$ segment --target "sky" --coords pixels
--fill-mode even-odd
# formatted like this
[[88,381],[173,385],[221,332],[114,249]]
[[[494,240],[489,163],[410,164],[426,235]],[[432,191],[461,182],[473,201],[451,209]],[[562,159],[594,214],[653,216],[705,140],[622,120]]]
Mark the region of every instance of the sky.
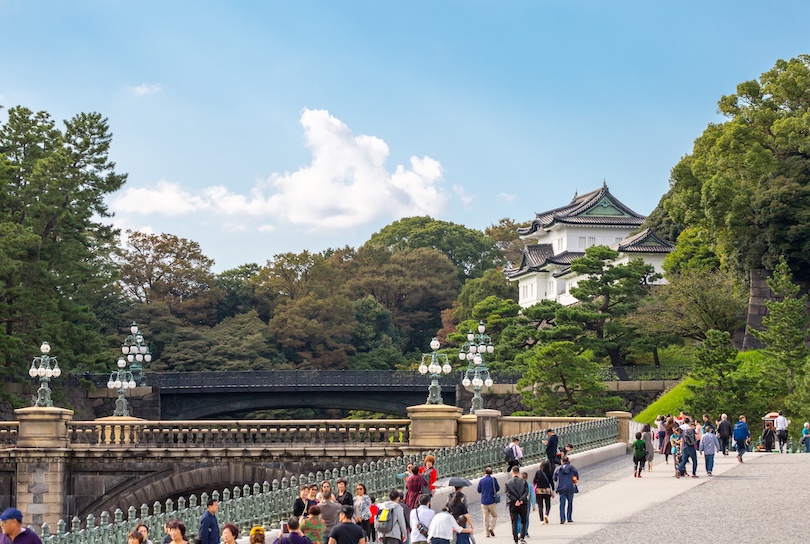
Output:
[[129,181],[107,199],[116,227],[182,236],[198,242],[220,271],[251,262],[263,264],[277,253],[361,245],[375,232],[400,218],[422,214],[481,230],[505,217],[524,222],[606,182],[615,196],[637,212],[648,215],[668,189],[669,172],[709,123],[723,122],[715,107],[720,97],[771,68],[777,60],[810,53],[810,2],[783,2],[770,8],[761,2],[447,1],[141,1],[137,2],[0,0],[0,105],[44,110],[60,121],[82,112],[98,111],[108,119],[113,135],[111,157]]

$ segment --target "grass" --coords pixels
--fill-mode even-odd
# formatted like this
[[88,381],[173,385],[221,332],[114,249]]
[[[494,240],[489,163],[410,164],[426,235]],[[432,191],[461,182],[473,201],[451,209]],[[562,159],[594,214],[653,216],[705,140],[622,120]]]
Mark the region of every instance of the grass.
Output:
[[686,378],[670,390],[664,393],[644,410],[634,417],[634,421],[652,424],[655,419],[658,415],[677,414],[683,409],[686,400],[691,394],[687,386],[694,383],[693,378]]

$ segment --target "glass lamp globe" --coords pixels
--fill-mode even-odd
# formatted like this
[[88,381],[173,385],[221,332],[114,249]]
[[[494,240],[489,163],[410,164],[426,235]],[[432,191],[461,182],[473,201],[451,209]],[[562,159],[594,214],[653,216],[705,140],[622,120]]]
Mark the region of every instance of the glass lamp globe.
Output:
[[116,379],[114,383],[116,389],[121,389],[122,387],[122,381],[117,379]]
[[108,389],[114,389],[115,385],[115,382],[111,380],[107,382],[107,385]]
[[129,387],[129,382],[125,380],[121,382],[121,389],[128,389]]
[[148,349],[147,346],[143,345],[141,346],[140,346],[139,350],[141,354],[145,354],[146,353]]
[[472,331],[470,329],[467,334],[467,339],[470,343],[471,342],[474,340],[474,335]]
[[143,361],[143,355],[141,355],[140,353],[135,355],[135,359],[139,362]]
[[466,352],[462,351],[458,354],[459,359],[462,360],[462,361],[466,359]]
[[419,373],[423,375],[427,373],[428,369],[426,365],[423,362],[419,367],[418,369]]
[[28,372],[30,377],[33,378],[37,376],[37,369],[32,365],[29,369],[29,371]]
[[50,347],[48,342],[43,342],[40,348],[41,353],[45,354],[49,353],[51,348]]
[[449,374],[452,370],[451,364],[447,363],[446,362],[442,368],[442,369],[445,374]]
[[138,344],[140,344],[143,342],[144,338],[141,334],[137,334],[135,339]]
[[430,346],[433,351],[438,350],[440,346],[440,343],[437,338],[433,338],[431,342],[430,341]]
[[493,381],[491,378],[487,378],[484,383],[487,387],[491,387],[493,385]]
[[117,364],[118,368],[123,368],[126,366],[126,362],[124,358],[122,357],[118,359]]
[[475,345],[471,345],[469,349],[470,353],[477,353],[478,349],[479,348]]
[[132,345],[134,346],[130,346],[130,351],[129,349],[130,354],[133,354],[138,353],[138,346]]
[[136,384],[134,380],[130,380],[129,383],[129,388],[132,389],[136,387]]
[[437,364],[431,364],[429,368],[431,374],[437,374],[441,372],[441,367]]
[[144,359],[146,362],[150,362],[152,358],[151,354],[148,353],[144,355]]
[[44,367],[42,366],[40,366],[37,370],[37,374],[40,378],[45,376],[46,371]]
[[484,384],[480,378],[474,378],[473,381],[473,385],[479,387]]
[[474,362],[476,365],[480,365],[482,363],[482,359],[480,355],[476,354],[474,358]]
[[127,354],[127,359],[130,363],[134,361],[135,357],[134,355],[130,354],[128,356]]
[[60,368],[57,365],[53,370],[53,376],[56,378],[60,377],[62,372]]
[[128,346],[122,346],[122,348],[121,349],[123,354],[127,354],[129,353],[129,349]]
[[491,343],[490,342],[487,346],[487,352],[491,354],[494,353],[494,345]]
[[131,327],[130,326],[130,331],[132,335],[136,335],[138,332],[138,328],[136,324],[137,323],[133,323]]
[[478,328],[478,332],[482,334],[485,332],[485,324],[484,326],[483,322],[479,322]]
[[50,368],[46,368],[45,371],[45,377],[48,378],[52,378],[53,376],[53,370]]
[[471,385],[471,381],[467,378],[465,377],[462,381],[462,385],[465,387],[469,387]]

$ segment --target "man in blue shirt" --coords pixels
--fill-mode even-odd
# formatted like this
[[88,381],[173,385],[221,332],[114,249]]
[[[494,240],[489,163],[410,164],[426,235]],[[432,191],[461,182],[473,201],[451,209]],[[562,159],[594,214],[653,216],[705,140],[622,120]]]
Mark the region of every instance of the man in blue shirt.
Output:
[[493,472],[491,467],[485,468],[485,476],[479,480],[477,490],[481,497],[481,504],[484,520],[485,537],[494,537],[494,528],[496,524],[497,516],[497,505],[495,497],[500,489],[498,482],[492,475]]
[[207,503],[207,508],[200,521],[200,525],[199,536],[202,544],[219,544],[220,540],[220,533],[216,516],[218,509],[218,502],[213,499],[209,499]]
[[[2,530],[0,537],[4,535],[14,544],[42,544],[40,538],[31,530],[22,526],[22,515],[21,511],[15,508],[8,508],[0,514],[0,526]],[[0,541],[4,540],[0,538]]]
[[747,445],[750,441],[750,432],[746,422],[746,416],[741,415],[738,422],[734,427],[733,436],[736,446],[737,456],[738,462],[742,463],[743,461],[742,457],[747,448]]

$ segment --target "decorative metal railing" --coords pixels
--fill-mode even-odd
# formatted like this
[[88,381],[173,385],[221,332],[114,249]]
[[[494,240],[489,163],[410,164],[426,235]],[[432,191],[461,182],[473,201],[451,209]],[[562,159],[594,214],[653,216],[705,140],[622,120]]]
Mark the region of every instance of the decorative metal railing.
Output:
[[[510,438],[504,437],[484,441],[352,466],[264,483],[212,492],[211,497],[220,501],[218,517],[221,526],[225,523],[235,523],[243,534],[253,525],[273,526],[288,518],[301,485],[330,480],[334,489],[339,476],[347,479],[350,490],[357,482],[363,482],[371,495],[380,496],[392,488],[401,486],[401,476],[409,463],[421,464],[426,454],[435,454],[437,471],[443,477],[450,476],[473,477],[480,475],[487,466],[503,467],[503,450]],[[192,540],[209,496],[204,493],[198,498],[194,495],[174,501],[128,508],[126,515],[119,508],[111,518],[105,511],[98,519],[91,515],[82,522],[78,517],[72,520],[69,526],[61,520],[52,535],[50,526],[44,525],[42,531],[43,544],[125,544],[127,534],[139,523],[146,523],[152,535],[160,535],[164,523],[170,519],[181,519],[188,529],[187,536]],[[583,451],[615,443],[619,434],[616,418],[606,418],[567,425],[556,429],[561,444],[573,443],[576,451]],[[539,431],[518,435],[527,462],[537,462],[545,457],[544,432]]]
[[0,448],[7,448],[16,446],[19,423],[15,421],[0,421]]
[[654,367],[640,366],[619,366],[617,367],[604,367],[599,370],[599,376],[602,381],[636,381],[659,380],[680,380],[691,371],[691,367],[679,366]]
[[410,419],[380,419],[376,420],[256,420],[234,421],[139,421],[133,422],[73,421],[68,423],[68,436],[71,447],[84,446],[91,448],[101,445],[119,446],[128,448],[211,448],[263,446],[278,444],[364,444],[368,445],[407,444],[410,438]]

